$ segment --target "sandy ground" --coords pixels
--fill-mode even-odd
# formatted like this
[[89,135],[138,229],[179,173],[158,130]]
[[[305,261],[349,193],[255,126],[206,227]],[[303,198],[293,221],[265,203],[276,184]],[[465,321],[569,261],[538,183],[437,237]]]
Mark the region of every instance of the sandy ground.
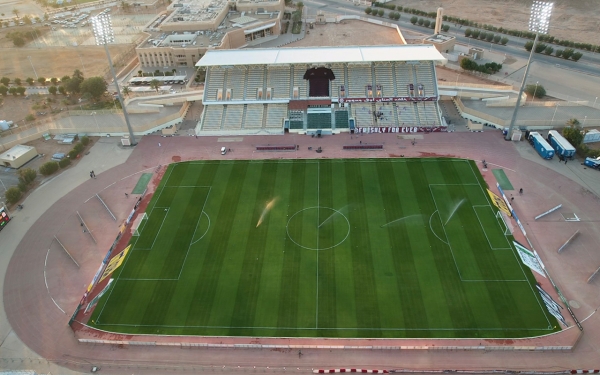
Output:
[[[518,29],[526,29],[529,19],[531,0],[473,0],[394,0],[392,4],[428,11],[434,11],[440,6],[444,8],[444,14],[451,16],[456,16],[482,23],[490,24],[500,27]],[[600,10],[600,3],[596,0],[556,0],[550,24],[550,30],[549,34],[561,39],[598,44],[597,35],[600,30],[600,24],[596,16]]]
[[[40,49],[36,48],[26,48],[18,49],[14,48],[6,49],[0,49],[0,75],[12,78],[18,77],[22,79],[30,76],[35,78],[34,68],[38,76],[42,76],[47,78],[54,77],[61,77],[65,75],[71,75],[75,69],[81,70],[86,77],[103,75],[104,71],[108,65],[106,55],[103,47],[97,46],[83,46],[79,47],[45,48]],[[130,45],[114,45],[109,48],[113,61],[122,52],[130,49]],[[31,56],[31,65],[28,60],[28,56]]]
[[[306,34],[304,39],[285,46],[290,48],[297,47],[326,46],[370,45],[382,45],[399,44],[401,40],[398,34],[394,29],[380,26],[360,21],[344,21],[339,24],[335,24],[331,23],[323,25],[319,25],[315,24],[313,29]],[[372,37],[376,32],[377,38]]]
[[0,0],[0,20],[6,20],[14,18],[13,9],[17,9],[19,13],[19,18],[26,15],[32,17],[42,17],[44,13],[44,9],[33,1],[23,0]]

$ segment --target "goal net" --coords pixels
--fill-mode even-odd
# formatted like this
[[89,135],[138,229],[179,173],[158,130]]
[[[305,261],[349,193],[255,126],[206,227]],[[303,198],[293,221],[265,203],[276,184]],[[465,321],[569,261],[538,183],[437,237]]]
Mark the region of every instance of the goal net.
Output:
[[135,219],[132,225],[132,235],[135,236],[139,236],[142,229],[143,229],[143,225],[148,219],[148,217],[146,212],[144,212]]
[[510,228],[506,222],[504,216],[501,211],[497,211],[495,216],[496,216],[497,219],[501,228],[502,228],[504,235],[510,235],[512,234]]

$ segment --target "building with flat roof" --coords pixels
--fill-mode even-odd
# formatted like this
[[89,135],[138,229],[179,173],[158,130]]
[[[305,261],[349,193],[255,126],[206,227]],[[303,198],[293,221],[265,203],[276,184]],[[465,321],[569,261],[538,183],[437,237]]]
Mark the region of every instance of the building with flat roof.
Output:
[[0,162],[2,166],[16,169],[19,168],[37,156],[37,151],[35,147],[24,145],[17,145],[1,154],[0,155]]
[[454,36],[441,34],[435,34],[430,36],[423,39],[423,44],[431,44],[435,46],[437,50],[443,53],[449,53],[453,51],[456,43],[456,39]]
[[150,27],[150,36],[136,48],[137,56],[142,67],[192,67],[207,51],[215,49],[234,49],[257,43],[268,37],[279,35],[281,30],[281,20],[284,8],[284,0],[266,1],[256,0],[252,1],[242,0],[231,2],[224,0],[180,0],[170,5],[167,13],[160,16]]

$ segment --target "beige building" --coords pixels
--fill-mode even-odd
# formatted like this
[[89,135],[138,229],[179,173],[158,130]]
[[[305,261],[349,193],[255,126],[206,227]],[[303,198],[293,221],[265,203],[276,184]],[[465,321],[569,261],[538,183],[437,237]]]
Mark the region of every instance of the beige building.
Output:
[[193,67],[196,63],[208,50],[219,49],[234,49],[253,44],[259,43],[262,39],[279,35],[281,31],[281,21],[285,4],[283,0],[266,1],[256,0],[251,1],[243,0],[232,2],[225,0],[210,1],[206,0],[181,0],[170,5],[167,13],[160,16],[150,28],[152,34],[136,48],[137,56],[142,67]]
[[4,153],[0,154],[0,163],[2,166],[16,169],[19,168],[34,158],[38,155],[37,151],[34,147],[30,146],[22,145],[16,145]]
[[434,45],[436,49],[440,52],[444,53],[448,53],[453,51],[456,43],[456,38],[453,36],[441,34],[436,34],[423,39],[423,44],[429,44]]

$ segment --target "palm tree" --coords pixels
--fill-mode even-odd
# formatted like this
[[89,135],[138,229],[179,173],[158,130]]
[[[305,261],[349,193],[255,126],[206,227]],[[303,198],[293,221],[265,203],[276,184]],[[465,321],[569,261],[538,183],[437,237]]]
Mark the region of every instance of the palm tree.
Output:
[[19,18],[19,10],[15,8],[12,10],[13,15],[14,13],[18,20]]
[[150,88],[155,89],[157,93],[161,85],[160,81],[156,79],[154,79],[150,81]]
[[131,90],[128,86],[124,86],[122,89],[122,94],[128,97],[131,92]]

